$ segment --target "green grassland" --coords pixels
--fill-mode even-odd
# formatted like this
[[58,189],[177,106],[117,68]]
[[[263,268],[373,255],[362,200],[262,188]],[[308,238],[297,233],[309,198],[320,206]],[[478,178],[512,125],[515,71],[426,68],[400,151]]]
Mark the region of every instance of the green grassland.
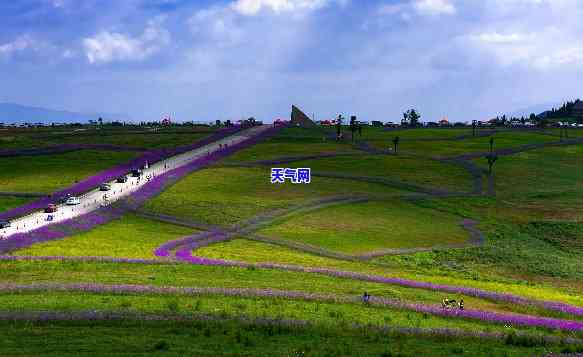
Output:
[[[559,141],[556,137],[537,132],[525,131],[502,131],[496,133],[490,137],[484,137],[469,138],[462,140],[438,140],[434,141],[404,140],[399,145],[399,151],[406,153],[411,153],[428,157],[450,157],[475,152],[487,152],[489,149],[490,138],[494,138],[494,144],[496,149],[517,147],[527,144],[537,144],[555,141]],[[385,149],[392,147],[392,136],[385,141],[371,140],[371,143],[377,147]]]
[[33,135],[27,134],[28,135],[23,134],[4,132],[0,131],[0,150],[16,149],[29,148],[42,147],[46,146],[46,143],[34,139]]
[[0,197],[0,212],[3,212],[13,208],[17,207],[26,203],[30,201],[30,199],[28,198],[13,197],[7,196],[4,196]]
[[372,176],[384,178],[425,186],[429,188],[439,188],[455,190],[471,190],[471,176],[466,170],[457,166],[419,157],[399,155],[393,156],[377,155],[379,156],[359,156],[341,157],[295,162],[294,167],[310,167],[313,174],[324,173],[341,173],[358,176]]
[[[170,313],[169,304],[174,303],[171,309],[188,316],[197,313],[210,314],[219,310],[222,316],[236,317],[242,314],[252,318],[262,318],[297,320],[307,320],[330,326],[353,323],[381,326],[390,321],[394,327],[406,327],[412,325],[421,328],[434,328],[445,325],[452,328],[457,325],[445,318],[403,310],[364,306],[360,303],[337,303],[329,302],[292,300],[277,298],[268,299],[229,297],[217,295],[187,296],[112,294],[64,293],[60,292],[44,293],[0,294],[0,303],[8,310],[15,310],[20,307],[31,311],[81,311],[89,309],[106,310],[106,309],[140,313]],[[476,331],[503,331],[504,327],[467,320],[456,323],[460,327],[470,328]],[[521,329],[542,332],[544,329]]]
[[125,135],[112,135],[102,134],[86,135],[68,136],[56,139],[49,139],[49,142],[56,144],[58,143],[77,144],[107,144],[131,147],[136,147],[152,149],[161,148],[169,148],[184,145],[188,145],[207,137],[210,133],[186,132],[175,132],[167,133],[162,132],[158,133],[129,133]]
[[339,152],[350,153],[358,153],[349,142],[337,142],[329,135],[334,135],[334,131],[330,129],[321,129],[283,128],[277,135],[266,140],[250,148],[244,149],[225,159],[225,162],[249,162],[263,160],[270,160],[281,157],[291,157],[320,154]]
[[135,157],[137,153],[85,150],[75,152],[53,155],[0,158],[0,191],[49,193],[69,186],[81,180],[98,172],[128,161]]
[[431,128],[409,129],[387,129],[375,127],[364,127],[362,136],[364,140],[371,141],[381,141],[386,140],[388,144],[395,136],[399,136],[401,139],[408,140],[413,140],[420,139],[424,140],[429,139],[433,140],[440,139],[450,139],[465,135],[472,135],[472,128]]
[[326,328],[322,326],[312,326],[303,328],[231,322],[211,321],[176,322],[115,321],[109,322],[67,322],[1,323],[0,328],[4,336],[3,350],[7,355],[16,356],[44,355],[51,356],[79,356],[81,352],[88,355],[134,356],[139,355],[184,356],[330,356],[355,355],[362,356],[402,356],[426,354],[434,356],[445,356],[461,354],[474,355],[507,356],[541,355],[550,352],[577,352],[581,346],[542,346],[525,339],[507,339],[503,341],[481,341],[476,339],[423,336],[411,336],[395,333],[377,333],[373,331],[356,331],[343,328]]
[[[506,197],[510,196],[527,197],[541,197],[552,198],[562,196],[577,195],[583,191],[583,167],[582,163],[583,151],[583,145],[573,145],[569,146],[547,148],[527,151],[513,155],[500,157],[495,164],[495,183],[497,195]],[[475,161],[484,167],[487,163],[485,159]]]
[[376,261],[398,269],[402,268],[413,269],[420,273],[472,278],[478,281],[503,281],[507,279],[522,280],[531,283],[541,283],[567,289],[579,295],[583,286],[583,265],[581,261],[583,234],[582,225],[576,221],[557,221],[546,219],[529,221],[523,217],[516,218],[516,212],[492,206],[497,202],[493,200],[451,198],[443,200],[428,200],[419,204],[444,211],[462,215],[483,221],[481,228],[486,234],[485,246],[458,250],[427,252],[403,256],[387,256],[375,259]]
[[[462,244],[468,242],[468,233],[463,230],[457,217],[437,211],[428,210],[400,200],[394,200],[385,202],[375,202],[346,205],[325,208],[309,214],[299,214],[292,217],[279,224],[260,230],[260,234],[309,244],[335,251],[351,254],[362,254],[384,249],[396,249],[441,246],[449,244]],[[437,226],[434,222],[441,222]]]
[[[570,138],[574,138],[583,137],[583,128],[567,128],[566,131],[566,137]],[[561,135],[561,129],[559,128],[551,128],[553,129],[548,129],[545,131],[549,132],[558,137]],[[563,130],[564,134],[565,130]]]
[[215,167],[193,173],[157,197],[147,202],[144,207],[147,210],[211,224],[230,225],[252,217],[261,213],[267,213],[273,210],[287,207],[291,205],[307,203],[318,199],[340,195],[368,195],[380,197],[389,197],[402,193],[398,190],[375,184],[337,179],[314,177],[310,184],[270,184],[270,168],[241,168]]
[[[377,297],[381,297],[408,302],[439,304],[443,295],[436,292],[372,283],[353,281],[316,275],[274,271],[215,268],[192,268],[179,266],[173,267],[164,265],[143,267],[120,264],[119,269],[113,269],[109,263],[100,264],[106,272],[102,272],[98,264],[67,262],[67,264],[48,264],[44,272],[40,269],[30,269],[38,275],[35,283],[51,282],[50,274],[66,277],[60,281],[70,283],[103,284],[115,277],[119,279],[124,276],[123,282],[127,284],[146,284],[156,286],[191,286],[225,288],[279,289],[312,293],[357,297],[365,290]],[[100,299],[98,293],[64,292],[38,292],[21,293],[0,293],[0,301],[12,300],[3,304],[5,310],[18,310],[19,305],[24,310],[35,310],[26,306],[26,301],[40,310],[53,310],[44,304],[60,304],[60,310],[72,311],[88,309],[92,307],[98,310],[117,309],[124,307],[122,303],[111,303],[111,299],[94,304],[89,299]],[[424,321],[423,326],[415,327],[436,327],[440,325],[477,328],[484,331],[503,331],[505,326],[472,320],[455,319],[451,322],[446,318],[392,308],[379,308],[392,316],[399,316],[406,319],[410,316],[416,316]],[[541,310],[534,307],[492,302],[476,298],[464,297],[467,307],[502,312],[510,311],[548,316],[565,317],[560,314]],[[355,314],[354,321],[379,324],[383,322],[375,316],[360,316],[363,310],[360,303],[335,303],[346,314]],[[315,317],[306,311],[305,304],[317,304],[317,302],[306,302],[302,300],[294,300],[289,303],[294,307],[286,318],[321,321],[320,317]],[[261,307],[263,299],[242,297],[230,299],[252,305],[248,310],[254,309],[253,317],[260,317],[262,313]],[[187,305],[195,298],[177,293],[163,295],[165,300],[173,300],[182,305]],[[151,310],[160,302],[145,302],[141,309],[156,313],[161,311]],[[217,294],[215,308],[225,304],[224,298]],[[24,283],[28,280],[20,277],[9,282],[13,284]],[[64,268],[68,265],[73,269],[69,271],[49,271],[53,269]],[[274,318],[278,316],[276,311],[266,314]],[[409,326],[404,319],[398,326]],[[133,300],[139,300],[143,294],[139,293]],[[523,327],[524,330],[546,330]],[[63,297],[50,299],[52,295]],[[130,280],[132,272],[146,275],[134,274]],[[286,282],[277,279],[291,279]],[[123,297],[129,293],[119,293]],[[235,311],[231,311],[231,315],[236,315]],[[187,275],[178,276],[179,272]],[[154,299],[145,297],[146,301]],[[113,276],[105,275],[112,272]],[[11,297],[22,296],[17,299]],[[67,298],[69,294],[74,296]]]
[[126,215],[121,218],[83,233],[68,237],[62,240],[52,241],[39,244],[15,252],[16,255],[35,256],[100,256],[136,258],[155,258],[153,251],[162,244],[168,241],[181,238],[194,233],[192,229],[148,220],[134,215]]
[[[311,254],[288,248],[267,243],[242,239],[235,240],[221,243],[201,248],[195,251],[194,255],[212,259],[218,259],[252,263],[271,263],[286,264],[320,268],[329,268],[347,271],[351,271],[384,276],[390,276],[392,270],[381,263],[392,263],[391,260],[378,259],[372,262],[344,261]],[[476,298],[464,297],[466,304],[474,308],[493,311],[510,311],[547,316],[555,315],[555,313],[534,308],[483,300]],[[391,287],[391,298],[407,302],[440,303],[441,294],[430,293],[422,290],[397,287]],[[386,291],[382,288],[368,292],[374,295],[378,294],[385,295]],[[432,281],[431,277],[427,280]]]
[[[228,227],[255,217],[297,206],[309,207],[320,199],[347,196],[367,197],[367,202],[330,205],[279,216],[257,233],[282,241],[279,245],[254,241],[244,236],[193,251],[194,256],[254,263],[274,263],[332,269],[474,288],[583,306],[583,200],[581,158],[583,144],[532,150],[499,158],[494,167],[495,196],[451,196],[416,195],[384,185],[354,180],[313,176],[311,185],[271,185],[268,167],[215,166],[192,173],[144,205],[145,210]],[[54,355],[71,355],[80,350],[90,354],[144,354],[150,352],[172,355],[432,355],[530,355],[548,352],[576,352],[579,346],[547,346],[539,340],[519,339],[494,340],[375,334],[372,330],[352,329],[354,323],[403,328],[455,328],[467,331],[502,332],[523,331],[536,334],[579,337],[583,335],[537,328],[517,328],[474,320],[440,317],[398,309],[366,306],[360,303],[336,303],[277,298],[228,297],[221,295],[188,296],[177,293],[151,294],[68,292],[51,290],[22,293],[0,293],[1,311],[102,311],[138,314],[155,314],[182,319],[201,315],[227,319],[291,319],[311,322],[306,328],[248,328],[236,321],[198,322],[81,322],[28,323],[0,322],[4,341],[0,354],[33,355],[53,351]],[[373,295],[413,303],[439,304],[446,293],[309,273],[256,267],[245,268],[164,263],[154,265],[72,260],[0,261],[0,284],[67,284],[144,285],[160,287],[194,287],[272,289],[356,297],[367,291]],[[402,138],[399,156],[368,155],[360,150],[357,155],[290,163],[287,167],[311,167],[314,172],[378,177],[439,189],[469,191],[472,180],[462,168],[427,159],[489,150],[489,137],[451,139],[471,133],[471,129],[424,129],[389,131],[366,127],[362,139],[379,148],[387,149],[396,133]],[[127,215],[121,219],[64,240],[40,244],[18,251],[17,255],[103,256],[153,259],[152,251],[161,243],[191,234],[194,230]],[[103,151],[75,161],[74,155],[88,154],[84,151],[71,155],[54,155],[6,164],[0,158],[0,191],[23,190],[47,192],[69,180],[81,179],[92,171],[113,166],[121,157],[102,160]],[[271,139],[229,157],[229,163],[334,152],[357,152],[348,141],[338,143],[329,137],[335,130],[287,128]],[[381,250],[467,244],[470,235],[460,224],[463,218],[475,219],[486,240],[481,246],[380,256],[370,260],[338,260],[284,246],[289,243],[347,254],[363,254]],[[463,296],[467,307],[500,312],[511,312],[582,320],[571,315],[525,306]],[[495,149],[555,141],[559,138],[534,131],[501,130],[495,134]],[[0,208],[16,206],[20,199],[0,198]],[[11,167],[25,178],[23,185],[2,167]],[[122,145],[142,145],[132,137]],[[485,169],[484,158],[472,162]],[[44,180],[38,180],[38,172],[47,172]]]
[[[190,286],[224,288],[248,288],[288,290],[332,294],[361,295],[363,291],[369,291],[377,296],[397,299],[413,295],[411,289],[392,285],[329,277],[317,274],[292,272],[266,269],[195,266],[183,264],[173,265],[147,265],[103,262],[53,261],[0,261],[3,273],[0,277],[1,283],[20,284],[51,283],[128,284],[162,286]],[[438,270],[420,266],[420,272],[415,272],[415,267],[406,270],[401,267],[367,267],[355,264],[355,271],[369,272],[374,274],[426,281],[436,283],[475,287],[492,291],[512,293],[540,300],[547,299],[583,306],[583,297],[577,288],[551,286],[543,282],[531,283],[524,280],[483,276],[477,276],[455,273],[448,275]],[[442,293],[425,294],[421,289],[414,296],[435,301],[444,297]],[[328,267],[343,269],[348,267],[344,263],[332,261]],[[278,260],[278,250],[273,252],[273,262]],[[503,308],[517,309],[517,305]]]
[[9,149],[20,149],[44,147],[63,144],[106,144],[144,148],[167,148],[191,144],[213,133],[214,129],[207,127],[185,128],[159,128],[156,132],[149,129],[140,129],[133,127],[126,127],[122,128],[105,128],[101,129],[87,128],[81,130],[72,128],[33,130],[0,131],[0,150]]

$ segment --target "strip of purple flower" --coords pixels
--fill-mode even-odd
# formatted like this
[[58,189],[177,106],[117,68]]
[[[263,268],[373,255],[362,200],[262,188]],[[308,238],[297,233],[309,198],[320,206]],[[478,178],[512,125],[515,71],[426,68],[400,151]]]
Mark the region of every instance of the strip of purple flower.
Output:
[[[135,192],[128,198],[109,207],[105,207],[78,217],[54,225],[46,226],[30,232],[13,235],[4,240],[0,240],[0,254],[7,254],[34,244],[62,238],[91,229],[98,225],[104,224],[120,217],[130,208],[135,209],[142,205],[145,201],[159,194],[169,185],[174,183],[189,173],[204,167],[241,149],[251,146],[264,139],[276,133],[281,127],[273,127],[229,147],[212,153],[154,178]],[[183,152],[194,150],[197,146],[201,146],[208,141],[212,142],[212,138],[207,138],[204,143],[198,142],[190,146],[172,150],[171,156]],[[100,183],[108,180],[100,176],[99,180],[94,177],[90,179]],[[229,128],[222,133],[232,133],[237,130]]]
[[222,129],[210,136],[196,142],[191,145],[170,149],[164,149],[146,152],[139,157],[110,169],[103,171],[80,182],[70,187],[16,208],[0,213],[0,220],[8,220],[25,215],[33,211],[44,209],[49,204],[68,195],[79,195],[87,192],[105,182],[110,181],[121,175],[125,174],[133,169],[141,166],[147,162],[154,163],[172,156],[199,148],[226,137],[233,134],[241,129],[239,126]]
[[[140,285],[120,285],[39,283],[28,285],[0,285],[0,292],[18,293],[28,291],[45,291],[49,290],[71,292],[98,293],[139,294],[163,294],[204,295],[218,295],[249,298],[280,298],[296,300],[332,302],[337,303],[357,303],[361,301],[359,296],[327,294],[322,294],[307,292],[264,289],[228,288],[203,288],[163,287]],[[438,305],[415,303],[406,303],[392,299],[371,297],[369,303],[374,306],[408,310],[442,317],[461,318],[509,325],[543,328],[576,332],[583,331],[583,321],[568,320],[512,313],[504,313],[470,309],[462,310],[445,309]]]
[[[394,278],[375,275],[370,275],[356,272],[333,270],[335,269],[306,267],[302,266],[272,263],[250,263],[235,261],[215,259],[210,259],[193,255],[193,251],[199,248],[201,245],[195,242],[192,244],[188,244],[176,251],[176,259],[193,264],[215,266],[220,266],[241,267],[246,268],[251,267],[313,273],[336,277],[372,282],[395,285],[411,288],[415,288],[459,294],[483,299],[519,305],[533,305],[542,307],[548,310],[556,311],[577,316],[583,316],[583,307],[576,306],[564,303],[552,301],[544,301],[527,298],[507,293],[500,293],[474,288],[441,284],[398,278]],[[221,242],[230,238],[217,235],[214,241],[206,241],[205,245]]]

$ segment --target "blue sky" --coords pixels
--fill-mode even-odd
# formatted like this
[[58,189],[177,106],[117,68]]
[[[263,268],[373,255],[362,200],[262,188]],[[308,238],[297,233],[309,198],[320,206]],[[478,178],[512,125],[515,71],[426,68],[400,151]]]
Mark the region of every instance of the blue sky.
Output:
[[417,108],[425,121],[437,120],[445,116],[457,122],[488,118],[500,113],[583,96],[580,82],[583,72],[583,2],[576,0],[409,0],[228,0],[224,1],[150,0],[13,0],[0,3],[0,101],[74,111],[126,113],[136,120],[157,119],[168,113],[178,120],[236,119],[252,115],[267,121],[288,116],[292,103],[321,119],[343,114],[355,114],[364,120],[398,121],[406,108]]

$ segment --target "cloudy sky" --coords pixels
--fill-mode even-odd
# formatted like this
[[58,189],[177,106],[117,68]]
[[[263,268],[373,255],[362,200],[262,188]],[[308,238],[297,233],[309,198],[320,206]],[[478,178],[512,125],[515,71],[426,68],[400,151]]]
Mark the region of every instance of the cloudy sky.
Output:
[[426,122],[446,116],[457,121],[487,118],[497,114],[583,96],[583,0],[247,0],[12,0],[0,2],[0,101],[85,112],[109,112],[126,113],[135,119],[157,119],[167,113],[180,120],[236,119],[252,115],[267,121],[289,115],[291,104],[296,104],[320,120],[340,113],[357,115],[364,120],[399,120],[403,111],[411,107],[417,108]]

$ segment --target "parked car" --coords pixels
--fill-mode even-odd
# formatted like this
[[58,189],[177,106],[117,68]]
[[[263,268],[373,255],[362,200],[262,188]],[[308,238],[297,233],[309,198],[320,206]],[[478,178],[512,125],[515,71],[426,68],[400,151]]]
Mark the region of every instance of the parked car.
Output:
[[44,212],[47,213],[53,213],[58,211],[58,206],[55,204],[50,204],[45,208]]
[[107,183],[102,184],[99,188],[100,190],[101,191],[110,191],[111,189],[111,185]]
[[117,183],[125,183],[129,180],[128,179],[126,175],[121,175],[123,176],[119,176],[116,180]]
[[135,169],[133,170],[132,171],[132,177],[140,177],[142,175],[142,171],[139,169]]
[[72,196],[68,198],[65,203],[67,205],[76,205],[80,204],[80,199],[77,197]]
[[9,227],[11,226],[11,222],[7,221],[0,221],[0,229],[10,228]]

